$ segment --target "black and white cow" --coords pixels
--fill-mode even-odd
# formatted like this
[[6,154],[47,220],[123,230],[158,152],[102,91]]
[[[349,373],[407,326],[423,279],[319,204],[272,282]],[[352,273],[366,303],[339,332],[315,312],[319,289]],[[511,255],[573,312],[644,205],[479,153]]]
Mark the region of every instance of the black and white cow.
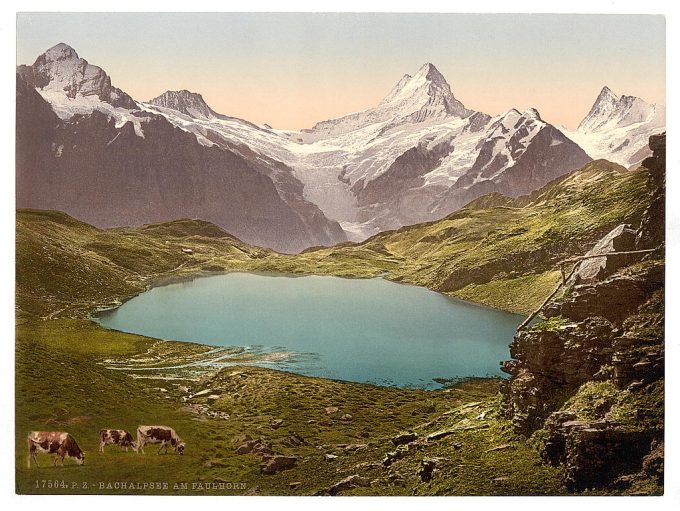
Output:
[[37,454],[42,453],[55,454],[54,461],[54,466],[60,460],[62,465],[66,456],[74,459],[78,465],[84,465],[85,454],[79,447],[74,438],[68,432],[51,432],[33,431],[28,434],[28,467],[30,468],[32,459],[37,467]]
[[168,445],[172,446],[175,451],[181,455],[184,455],[185,444],[172,428],[164,426],[148,426],[144,425],[137,428],[137,452],[144,453],[144,445],[151,444],[161,443],[158,454],[164,449],[167,454]]
[[137,451],[137,446],[132,436],[128,431],[120,429],[102,429],[99,434],[99,450],[100,454],[103,454],[105,445],[111,444],[118,445],[127,452],[130,446],[135,451]]

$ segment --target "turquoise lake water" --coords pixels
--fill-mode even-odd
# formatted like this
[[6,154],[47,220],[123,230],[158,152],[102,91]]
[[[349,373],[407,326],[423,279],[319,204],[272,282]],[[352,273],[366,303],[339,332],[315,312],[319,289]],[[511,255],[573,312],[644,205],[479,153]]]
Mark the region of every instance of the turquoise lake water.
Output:
[[302,374],[351,381],[408,387],[437,388],[433,378],[458,378],[474,376],[500,376],[499,361],[509,358],[509,344],[523,317],[457,301],[423,288],[399,284],[380,279],[347,279],[323,276],[286,276],[245,273],[229,273],[154,288],[127,302],[117,309],[101,313],[97,320],[105,327],[165,339],[197,342],[219,346],[239,346],[255,353],[286,352],[286,356],[258,364]]

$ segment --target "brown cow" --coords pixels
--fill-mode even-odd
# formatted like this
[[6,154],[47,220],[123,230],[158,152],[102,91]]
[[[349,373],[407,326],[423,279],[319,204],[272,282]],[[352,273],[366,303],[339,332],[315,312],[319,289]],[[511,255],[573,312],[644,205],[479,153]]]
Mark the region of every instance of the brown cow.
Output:
[[157,453],[160,454],[161,450],[165,449],[165,453],[167,453],[168,444],[172,446],[176,452],[182,455],[184,454],[185,444],[172,428],[164,426],[147,426],[143,425],[138,427],[137,432],[137,452],[144,453],[144,444],[151,444],[160,443],[161,445]]
[[99,434],[99,450],[100,454],[103,454],[105,445],[110,444],[118,445],[128,453],[128,447],[132,447],[133,451],[137,451],[137,447],[131,434],[125,430],[119,429],[102,429]]
[[51,454],[55,454],[54,465],[60,460],[62,465],[66,456],[73,458],[79,466],[84,464],[85,454],[79,447],[74,438],[68,432],[49,432],[33,431],[28,434],[28,467],[30,468],[32,459],[37,467],[37,453],[41,452]]

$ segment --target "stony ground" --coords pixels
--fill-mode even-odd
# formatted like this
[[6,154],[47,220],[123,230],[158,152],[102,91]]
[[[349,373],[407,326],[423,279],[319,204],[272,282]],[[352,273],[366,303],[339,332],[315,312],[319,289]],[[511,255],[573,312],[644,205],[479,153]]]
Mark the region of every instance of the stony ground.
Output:
[[[400,495],[553,494],[564,492],[559,471],[543,464],[535,450],[511,431],[510,423],[498,417],[498,380],[473,380],[439,391],[404,390],[313,378],[239,364],[216,371],[182,367],[212,357],[205,346],[155,340],[106,330],[85,320],[55,320],[47,322],[20,322],[17,333],[17,490],[21,493],[55,493],[44,481],[64,481],[59,493],[116,493],[313,494],[320,493]],[[109,446],[103,456],[97,453],[100,428],[121,428],[134,431],[137,425],[151,423],[171,425],[188,444],[185,456],[157,454],[152,447],[143,455]],[[68,460],[63,467],[52,467],[49,455],[39,455],[40,468],[26,468],[26,434],[31,430],[68,430],[86,452],[86,464],[81,467]],[[115,489],[114,482],[168,482],[169,489]],[[188,483],[186,488],[173,489],[175,484]]]

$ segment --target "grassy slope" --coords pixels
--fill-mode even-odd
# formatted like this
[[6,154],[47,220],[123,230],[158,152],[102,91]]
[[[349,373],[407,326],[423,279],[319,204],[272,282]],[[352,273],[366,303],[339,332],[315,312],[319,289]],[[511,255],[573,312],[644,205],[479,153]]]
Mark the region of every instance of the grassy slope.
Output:
[[[191,275],[201,271],[249,270],[336,275],[354,277],[382,277],[423,286],[461,298],[513,312],[528,313],[540,303],[559,277],[555,264],[565,257],[582,253],[604,234],[620,223],[637,223],[647,202],[647,170],[628,172],[622,167],[605,161],[597,161],[527,197],[506,201],[507,205],[477,210],[478,202],[439,221],[412,226],[380,234],[360,244],[346,244],[311,250],[292,256],[247,246],[210,224],[196,221],[181,221],[139,228],[99,230],[56,212],[18,211],[17,216],[17,300],[20,312],[41,316],[81,316],[96,305],[112,303],[138,293],[155,280]],[[192,247],[194,255],[182,254],[182,247]]]
[[[371,488],[358,488],[346,493],[411,494],[468,494],[557,493],[562,491],[557,470],[541,465],[537,454],[511,433],[509,424],[494,417],[497,382],[490,380],[471,381],[452,390],[432,392],[377,387],[300,376],[258,368],[236,366],[199,381],[135,380],[122,371],[108,370],[102,360],[144,353],[157,340],[101,329],[84,320],[56,320],[20,324],[17,339],[17,401],[16,442],[17,490],[21,493],[54,493],[51,489],[34,488],[36,480],[50,479],[92,483],[89,489],[60,488],[60,493],[122,493],[97,487],[99,481],[236,482],[246,483],[247,489],[215,491],[211,493],[312,494],[356,472],[374,481]],[[109,446],[104,456],[97,454],[98,430],[107,426],[132,430],[144,423],[171,424],[188,444],[186,456],[156,455],[152,447],[143,455],[125,453]],[[67,461],[64,467],[51,468],[49,456],[39,456],[40,468],[26,468],[26,433],[33,430],[68,430],[87,453],[84,468]],[[450,426],[464,424],[488,428],[466,431],[440,440],[396,463],[390,472],[377,467],[387,452],[394,449],[388,439],[404,430],[414,430],[422,435]],[[260,475],[258,457],[234,454],[244,433],[271,442],[277,451],[299,457],[296,467],[272,476]],[[212,406],[229,413],[230,419],[213,419],[186,412],[176,384],[190,385],[195,391],[208,388],[221,397]],[[421,459],[434,456],[446,457],[432,483],[420,484],[417,474]],[[283,441],[294,433],[302,436],[308,444],[296,447],[286,447]],[[339,444],[369,444],[364,450],[349,453]],[[484,453],[489,447],[510,444],[510,450]],[[269,425],[273,418],[285,420],[283,426],[275,430]],[[341,410],[331,417],[325,413],[326,406],[336,406]],[[353,416],[351,423],[338,420],[345,412]],[[325,453],[339,456],[333,463],[325,461]],[[289,483],[302,480],[302,486],[291,490]],[[181,349],[200,350],[198,345],[183,345]]]
[[647,203],[647,171],[627,172],[623,167],[604,161],[596,161],[528,196],[488,209],[477,209],[478,202],[439,221],[407,227],[395,231],[382,233],[358,245],[344,245],[306,252],[294,257],[272,254],[265,263],[269,268],[294,272],[324,273],[351,276],[379,276],[424,286],[461,298],[514,312],[528,313],[541,303],[559,278],[555,263],[569,255],[581,254],[603,235],[620,223],[637,223]]
[[[508,424],[496,417],[496,384],[492,381],[472,382],[449,391],[427,392],[374,387],[309,378],[257,368],[227,370],[188,385],[215,388],[221,397],[211,405],[232,415],[228,421],[196,416],[184,410],[177,387],[165,381],[134,379],[124,372],[107,369],[103,362],[113,357],[136,357],[155,346],[156,340],[104,330],[82,319],[53,319],[82,318],[97,307],[121,302],[159,280],[189,276],[208,271],[241,270],[328,274],[358,277],[382,276],[419,285],[509,310],[526,312],[540,302],[557,277],[554,261],[583,250],[620,222],[636,223],[644,207],[647,176],[644,172],[624,172],[612,164],[597,162],[527,198],[491,202],[502,205],[480,210],[481,201],[442,220],[383,233],[363,243],[312,250],[293,257],[247,246],[212,225],[195,221],[178,221],[156,226],[99,230],[56,212],[17,211],[17,490],[32,493],[35,480],[58,475],[68,480],[221,480],[246,482],[251,493],[312,493],[356,472],[373,480],[372,488],[358,488],[347,493],[414,494],[517,494],[562,492],[558,472],[541,464],[536,453],[512,434]],[[190,444],[186,457],[124,454],[112,450],[104,457],[96,455],[97,430],[102,427],[121,427],[131,430],[141,422],[171,423]],[[75,435],[89,455],[86,467],[25,469],[25,433],[32,429],[66,429]],[[245,433],[272,441],[277,450],[300,457],[297,467],[273,476],[260,476],[257,457],[234,455],[234,439]],[[393,446],[386,439],[404,429],[415,429],[423,435],[445,427],[475,426],[410,454],[388,470],[374,467]],[[422,458],[439,457],[438,473],[431,483],[420,483],[416,473]],[[325,415],[323,408],[334,404],[355,417],[348,425]],[[308,445],[287,449],[280,441],[295,432],[307,439]],[[167,352],[205,350],[197,345],[164,343]],[[369,448],[350,454],[337,444],[369,443]],[[284,418],[284,426],[274,431],[268,424],[272,418]],[[324,453],[336,453],[340,457],[331,463],[323,460]],[[193,257],[181,253],[183,246],[194,249]],[[295,491],[288,483],[299,480],[304,484]],[[509,448],[486,452],[491,447],[508,444]],[[168,393],[155,392],[154,387],[168,388]]]

